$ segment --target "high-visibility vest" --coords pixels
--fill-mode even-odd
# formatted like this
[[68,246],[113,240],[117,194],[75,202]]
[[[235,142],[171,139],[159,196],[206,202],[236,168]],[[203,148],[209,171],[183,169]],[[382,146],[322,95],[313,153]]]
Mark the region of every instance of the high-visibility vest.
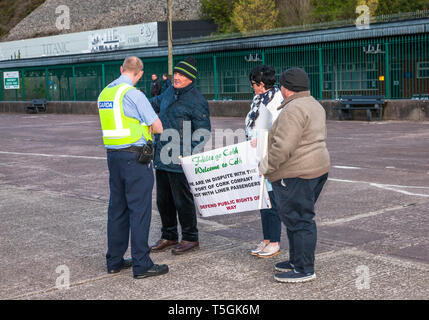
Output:
[[125,145],[131,144],[137,142],[143,137],[148,141],[152,141],[152,137],[149,131],[149,126],[143,123],[142,124],[136,119],[125,116],[123,108],[123,100],[126,93],[135,88],[127,84],[121,84],[110,88],[106,87],[100,94],[98,100],[98,107],[102,131],[103,133],[103,141],[106,146]]

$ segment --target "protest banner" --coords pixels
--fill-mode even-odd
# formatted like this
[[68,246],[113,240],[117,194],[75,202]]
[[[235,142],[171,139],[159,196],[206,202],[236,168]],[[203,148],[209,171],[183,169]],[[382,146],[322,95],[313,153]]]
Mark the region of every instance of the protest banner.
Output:
[[[259,210],[259,203],[261,186],[261,182],[258,170],[258,163],[256,155],[256,148],[252,148],[249,141],[182,158],[181,163],[200,213],[204,217],[228,214],[232,214],[241,212]],[[262,205],[262,209],[270,208],[271,206],[266,188],[264,188]]]

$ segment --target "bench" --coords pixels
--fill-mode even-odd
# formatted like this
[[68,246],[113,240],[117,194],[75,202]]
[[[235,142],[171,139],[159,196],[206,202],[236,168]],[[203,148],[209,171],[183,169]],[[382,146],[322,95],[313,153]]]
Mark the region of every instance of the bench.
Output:
[[429,94],[413,94],[412,98],[410,99],[413,100],[429,100]]
[[27,105],[25,108],[26,112],[29,113],[37,113],[40,111],[46,112],[47,99],[35,99],[31,101],[31,105]]
[[345,110],[348,115],[351,121],[353,117],[352,110],[366,110],[367,120],[371,121],[372,112],[373,110],[377,112],[378,119],[381,120],[382,118],[382,107],[385,102],[385,96],[345,96],[341,98],[341,106],[335,106],[334,109],[338,111],[339,120],[344,120],[343,113]]

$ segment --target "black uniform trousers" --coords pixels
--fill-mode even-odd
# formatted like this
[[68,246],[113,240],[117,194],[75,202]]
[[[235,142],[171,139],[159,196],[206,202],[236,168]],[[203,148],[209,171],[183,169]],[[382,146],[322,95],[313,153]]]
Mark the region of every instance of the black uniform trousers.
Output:
[[154,182],[154,177],[152,165],[145,165],[137,162],[138,153],[134,152],[116,151],[114,152],[107,152],[107,159],[109,171],[110,198],[108,210],[108,222],[107,226],[108,246],[106,257],[108,269],[115,269],[121,266],[123,262],[123,257],[128,247],[131,232],[131,253],[133,266],[133,274],[139,274],[144,273],[154,265],[149,256],[150,250],[148,242],[152,210],[152,193]]

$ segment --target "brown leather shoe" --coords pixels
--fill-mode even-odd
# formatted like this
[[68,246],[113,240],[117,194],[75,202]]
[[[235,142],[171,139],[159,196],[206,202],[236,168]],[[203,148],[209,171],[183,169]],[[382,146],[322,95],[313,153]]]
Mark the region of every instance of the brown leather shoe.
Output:
[[160,252],[170,248],[173,246],[177,245],[178,243],[177,241],[173,241],[164,239],[159,239],[158,242],[153,245],[152,244],[151,251],[154,252]]
[[172,249],[172,254],[178,255],[191,251],[195,250],[199,248],[199,241],[193,242],[182,240],[177,246]]

